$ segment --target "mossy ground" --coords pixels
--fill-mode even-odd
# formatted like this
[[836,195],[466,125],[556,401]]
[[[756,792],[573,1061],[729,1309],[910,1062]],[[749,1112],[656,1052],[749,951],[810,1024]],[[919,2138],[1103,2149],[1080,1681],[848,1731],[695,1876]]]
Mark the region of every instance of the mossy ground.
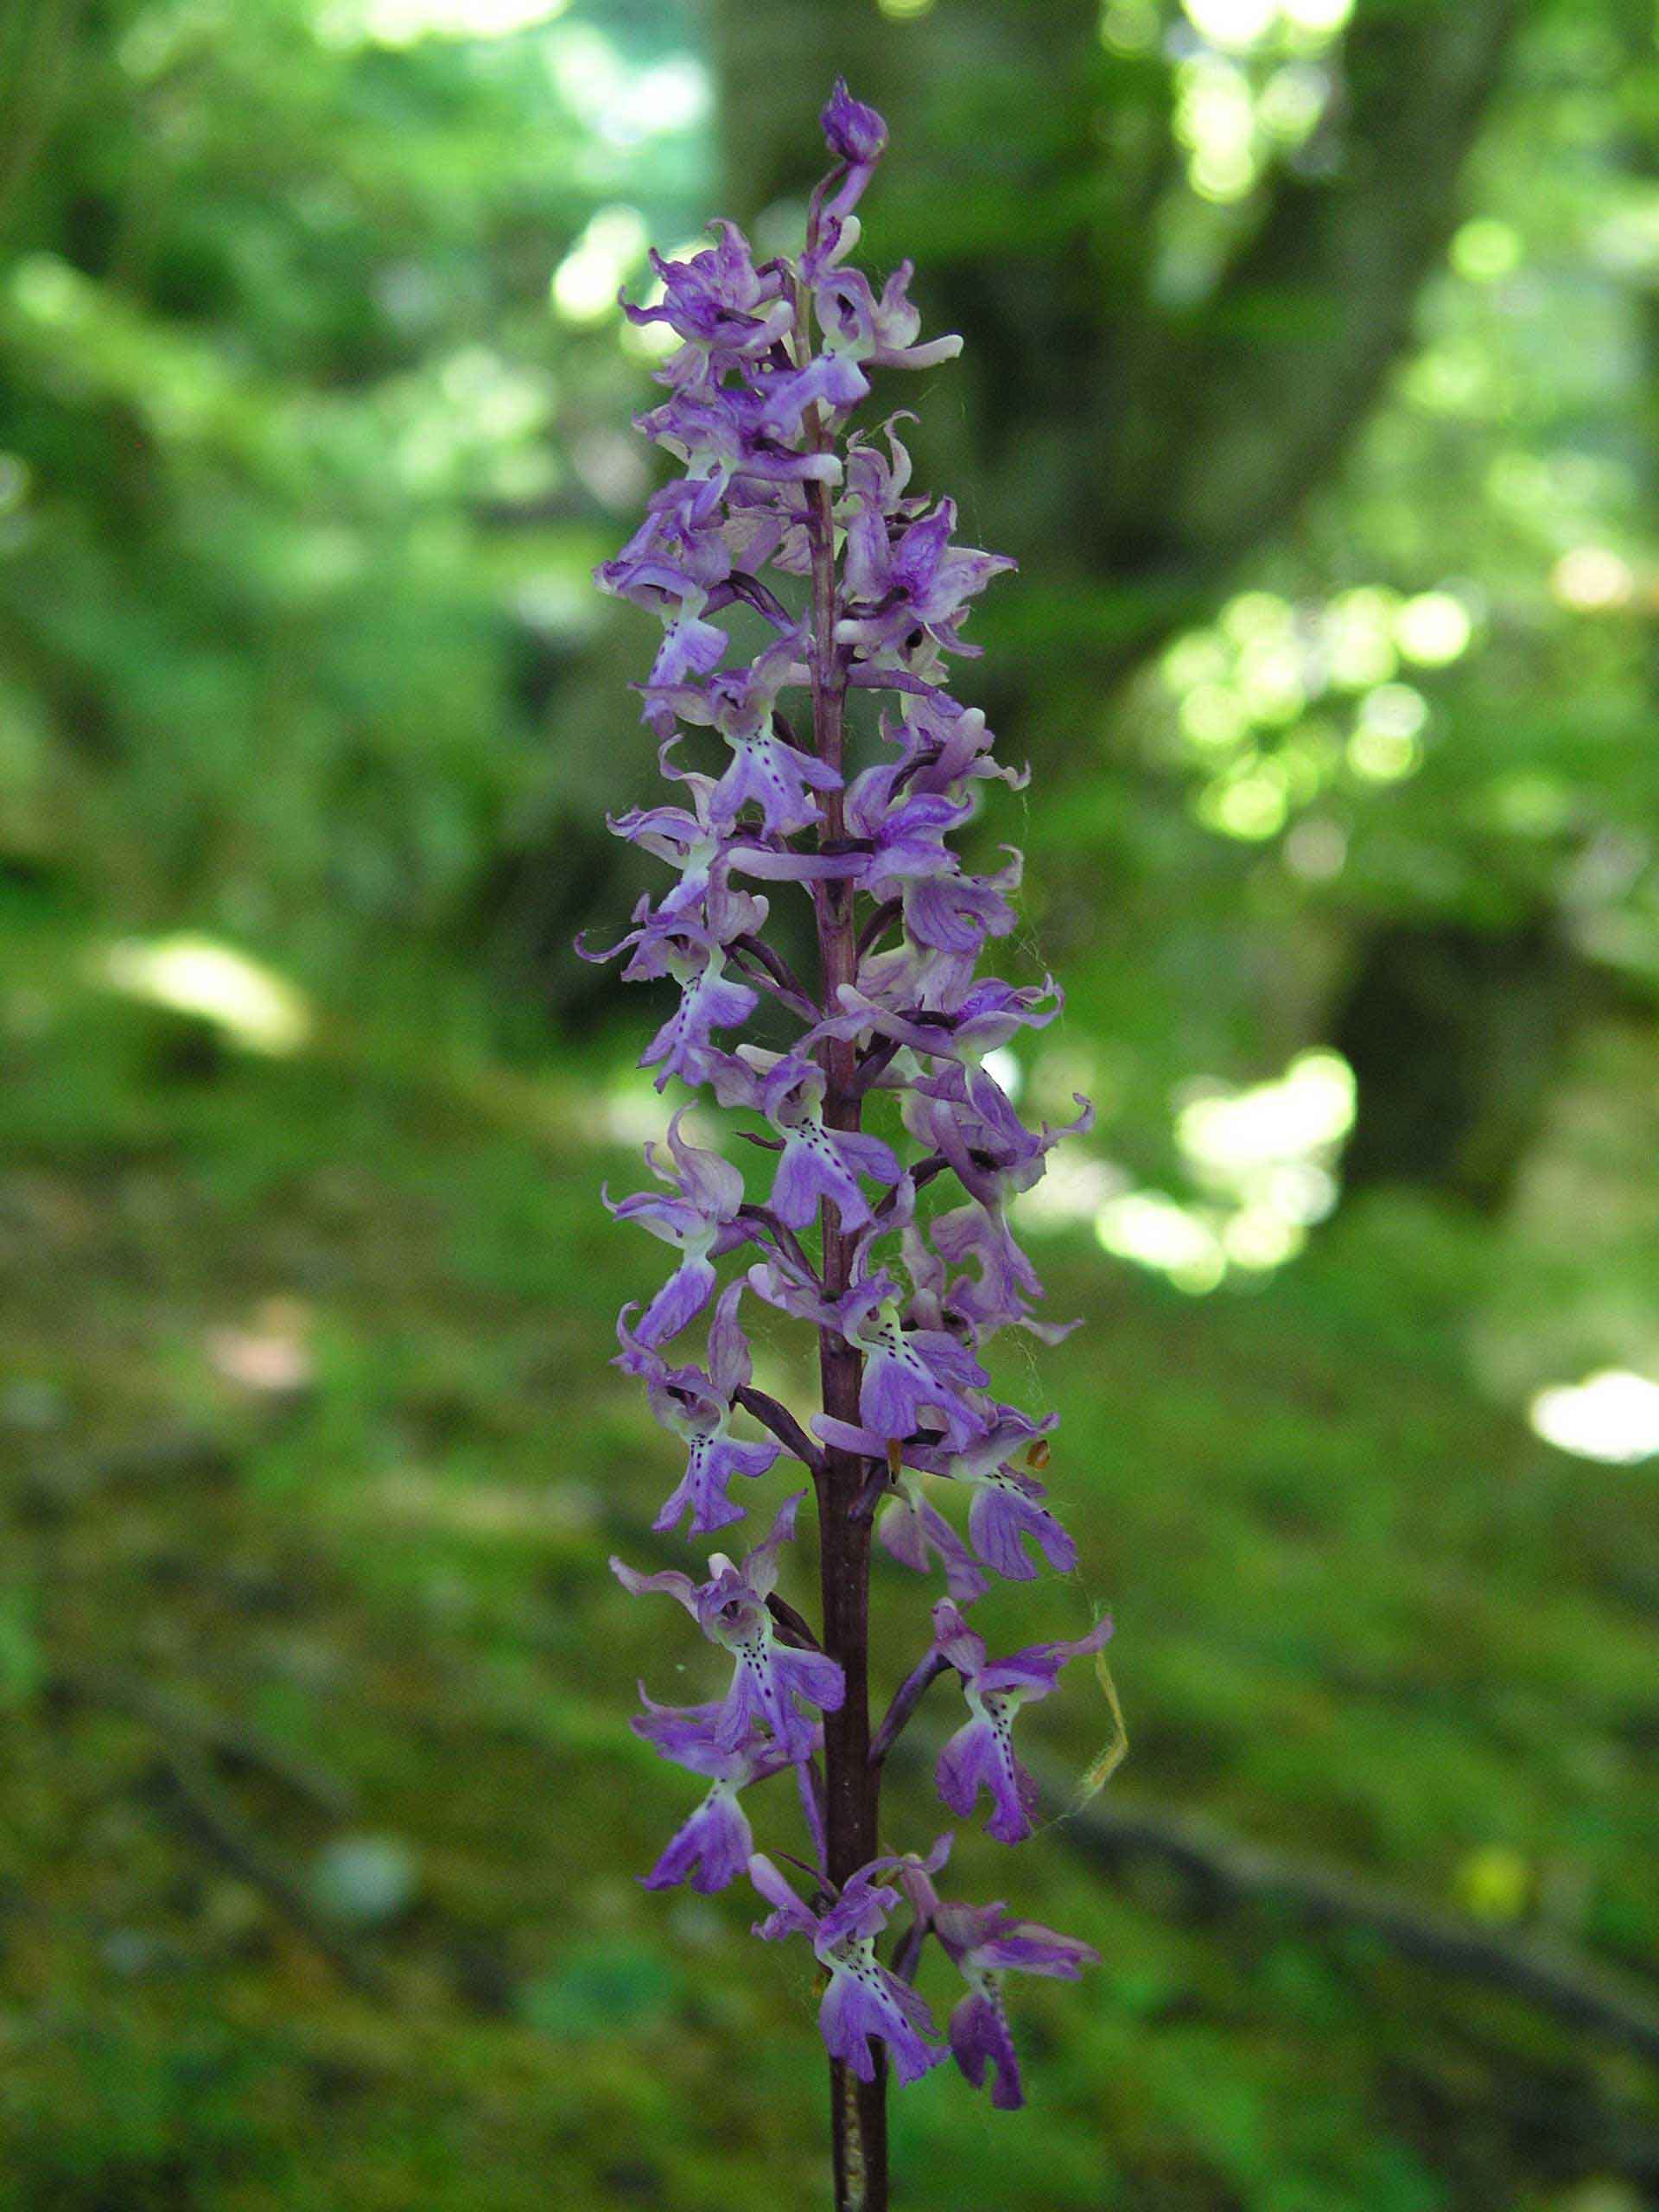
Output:
[[[634,1881],[686,1802],[686,1783],[627,1733],[633,1677],[669,1698],[706,1694],[714,1678],[677,1611],[623,1598],[604,1567],[613,1547],[645,1560],[671,1453],[609,1358],[614,1312],[656,1261],[599,1209],[597,1181],[631,1188],[634,1160],[601,1134],[595,1083],[574,1065],[535,1081],[335,1038],[286,1062],[238,1058],[26,963],[15,979],[0,1126],[5,1553],[0,1641],[6,1751],[0,1849],[0,2204],[23,2212],[660,2207],[670,2212],[822,2205],[822,2087],[805,1963],[749,1941],[747,1897],[649,1897]],[[1428,1207],[1371,1201],[1263,1290],[1192,1302],[1126,1275],[1079,1234],[1042,1248],[1055,1308],[1090,1325],[1020,1379],[1065,1416],[1052,1482],[1086,1561],[1079,1583],[996,1593],[993,1637],[1078,1631],[1103,1601],[1134,1749],[1113,1789],[1206,1813],[1261,1842],[1316,1849],[1420,1897],[1547,1927],[1639,1978],[1653,1974],[1659,1490],[1649,1471],[1592,1467],[1553,1452],[1468,1380],[1478,1306],[1503,1294],[1478,1237]],[[1097,1942],[1106,1965],[1081,1986],[1019,1993],[1031,2107],[995,2117],[947,2070],[897,2101],[895,2168],[907,2211],[1414,2212],[1640,2206],[1659,2176],[1659,2110],[1638,2067],[1510,2002],[1400,1963],[1358,1939],[1311,1940],[1266,1916],[1219,1917],[1150,1873],[1108,1886],[1053,1830],[1014,1858],[965,1835],[966,1885]],[[391,1839],[414,1882],[411,1901],[346,1937],[385,1986],[361,1993],[181,1820],[173,1759],[200,1715],[268,1740],[340,1784],[347,1807],[246,1768],[216,1776],[232,1818],[304,1889],[342,1835]],[[1086,1676],[1026,1721],[1032,1738],[1082,1770],[1109,1730]],[[227,1376],[224,1330],[299,1347],[309,1379],[275,1391]],[[883,1667],[899,1666],[923,1618],[921,1586],[882,1570]],[[891,1834],[929,1838],[939,1815],[908,1773],[891,1791]],[[133,1686],[177,1707],[186,1735],[123,1705]],[[760,1351],[786,1385],[782,1339]]]

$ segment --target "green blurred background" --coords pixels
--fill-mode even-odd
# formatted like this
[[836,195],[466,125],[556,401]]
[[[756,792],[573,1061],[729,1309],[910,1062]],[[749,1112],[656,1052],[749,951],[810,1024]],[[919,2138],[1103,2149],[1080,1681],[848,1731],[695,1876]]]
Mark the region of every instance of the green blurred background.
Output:
[[[999,1595],[998,1630],[1074,1634],[1108,1602],[1132,1754],[1100,1802],[1011,1859],[964,1838],[969,1884],[1097,1942],[1106,1965],[1080,1987],[1020,1993],[1032,2106],[998,2118],[943,2072],[898,2103],[898,2199],[915,2212],[1629,2212],[1659,2201],[1659,63],[1651,0],[10,0],[0,33],[0,2205],[37,2212],[822,2205],[822,2085],[804,1969],[748,1941],[749,1903],[637,1888],[687,1789],[626,1732],[632,1683],[700,1695],[663,1618],[616,1592],[605,1554],[646,1558],[671,1450],[607,1360],[613,1311],[655,1265],[600,1209],[664,1114],[632,1066],[652,1007],[570,957],[575,930],[615,922],[643,881],[602,822],[648,789],[652,763],[626,690],[652,634],[589,588],[652,481],[629,423],[652,362],[612,302],[721,207],[785,243],[816,167],[815,110],[840,68],[893,124],[863,257],[916,257],[928,324],[966,334],[963,360],[912,385],[919,480],[960,497],[967,537],[1021,558],[981,610],[967,683],[1035,779],[982,825],[1030,854],[1019,971],[1059,973],[1070,1006],[1009,1073],[1039,1110],[1087,1088],[1101,1115],[1024,1224],[1073,1338],[1011,1379],[1065,1418],[1053,1479],[1085,1559],[1082,1583]],[[1029,1724],[1063,1786],[1110,1729],[1083,1684]],[[881,1571],[882,1666],[906,1664],[919,1586]],[[760,1342],[763,1380],[805,1401],[804,1353],[781,1331]],[[894,1835],[932,1833],[923,1780],[892,1785]]]

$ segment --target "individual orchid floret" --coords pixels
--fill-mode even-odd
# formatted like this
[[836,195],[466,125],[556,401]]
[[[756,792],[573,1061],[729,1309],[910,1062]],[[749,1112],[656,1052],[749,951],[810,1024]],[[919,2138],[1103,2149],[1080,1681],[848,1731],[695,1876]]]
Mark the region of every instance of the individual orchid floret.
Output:
[[676,936],[661,951],[658,972],[673,976],[682,988],[680,1002],[641,1056],[640,1065],[658,1068],[654,1087],[660,1092],[674,1075],[694,1085],[709,1080],[721,1056],[711,1042],[715,1034],[745,1023],[759,1003],[758,994],[747,985],[735,982],[726,975],[727,952],[721,944],[690,925],[678,925]]
[[1100,1962],[1094,1948],[1037,1924],[1014,1919],[1001,1902],[981,1907],[939,1900],[925,1863],[916,1862],[902,1869],[898,1878],[916,1913],[918,1932],[935,1936],[968,1986],[950,2016],[948,2033],[952,2052],[963,2074],[976,2088],[983,2085],[988,2067],[996,2069],[990,2100],[997,2109],[1018,2109],[1024,2102],[1022,2082],[1002,1996],[1002,1979],[1010,1970],[1068,1980],[1078,1980],[1084,1967]]
[[711,815],[727,826],[735,822],[746,806],[756,806],[766,830],[774,836],[786,835],[818,822],[821,810],[807,792],[831,791],[839,786],[840,777],[824,764],[798,750],[773,730],[755,728],[726,730],[734,756],[711,800]]
[[708,1793],[671,1839],[652,1871],[642,1878],[643,1885],[654,1891],[685,1882],[705,1895],[724,1888],[745,1871],[753,1850],[753,1832],[739,1799],[739,1791],[795,1764],[784,1746],[760,1730],[753,1730],[730,1749],[721,1745],[715,1725],[720,1708],[713,1704],[680,1709],[653,1701],[641,1687],[645,1712],[631,1719],[632,1729],[666,1758],[711,1781]]
[[806,681],[804,633],[798,627],[784,631],[749,667],[712,678],[702,690],[688,684],[658,693],[685,722],[715,727],[732,751],[731,763],[708,795],[708,818],[715,829],[728,831],[747,805],[758,807],[764,830],[772,836],[783,837],[817,823],[819,806],[807,793],[839,789],[842,779],[835,770],[780,734],[775,718],[776,701],[785,687]]
[[1019,1326],[1049,1344],[1061,1341],[1077,1325],[1077,1322],[1052,1322],[1035,1318],[1031,1306],[1044,1296],[1042,1283],[1013,1235],[1002,1211],[973,1202],[937,1217],[931,1226],[938,1261],[953,1268],[977,1270],[975,1278],[958,1274],[950,1285],[950,1312],[982,1343],[1004,1326]]
[[860,1394],[860,1418],[866,1427],[887,1438],[903,1438],[928,1425],[923,1416],[935,1414],[950,1442],[960,1447],[979,1433],[982,1424],[966,1393],[988,1382],[987,1374],[963,1344],[942,1331],[906,1326],[899,1286],[892,1275],[881,1271],[851,1290],[837,1309],[842,1334],[865,1355]]
[[877,899],[904,896],[911,883],[925,877],[961,875],[961,862],[943,840],[969,817],[971,804],[938,794],[910,792],[902,787],[903,764],[882,763],[866,771],[849,791],[844,812],[849,833],[869,841],[869,853],[863,875],[864,885]]
[[829,1713],[839,1708],[845,1691],[842,1669],[821,1651],[795,1648],[779,1642],[766,1601],[777,1584],[780,1546],[792,1539],[801,1496],[799,1491],[781,1507],[768,1536],[738,1565],[719,1552],[710,1556],[711,1579],[699,1586],[677,1569],[644,1576],[613,1557],[611,1568],[630,1593],[662,1592],[671,1596],[692,1615],[708,1638],[731,1653],[734,1662],[733,1681],[713,1722],[715,1738],[722,1749],[734,1749],[754,1726],[764,1724],[792,1761],[810,1755],[814,1725],[802,1713],[802,1705]]
[[[1052,987],[1015,986],[988,977],[969,988],[949,1011],[897,1007],[871,996],[856,983],[844,983],[837,988],[838,1011],[818,1021],[810,1039],[856,1041],[863,1047],[879,1038],[925,1058],[980,1072],[983,1055],[1005,1045],[1024,1027],[1045,1027],[1059,1009],[1058,994]],[[950,1100],[967,1100],[967,1075],[944,1080],[936,1074],[931,1090],[920,1095]],[[927,1141],[930,1131],[918,1128],[912,1132]]]
[[837,79],[819,118],[830,150],[848,165],[873,170],[887,143],[887,128],[882,117],[872,107],[852,98],[844,76]]
[[[915,1466],[901,1464],[896,1472],[888,1468],[892,1488],[883,1504],[876,1526],[876,1537],[893,1558],[920,1574],[929,1573],[936,1560],[944,1575],[947,1593],[958,1606],[969,1605],[990,1586],[963,1539],[927,1496]],[[877,1469],[887,1464],[888,1440],[868,1429],[823,1414],[813,1416],[812,1429],[826,1443],[858,1455]],[[945,1456],[940,1447],[922,1446],[916,1455],[937,1465]],[[906,1459],[916,1448],[906,1444],[902,1450]]]
[[821,1109],[826,1086],[823,1071],[814,1062],[791,1054],[781,1058],[768,1073],[760,1090],[760,1107],[784,1140],[770,1201],[779,1218],[791,1228],[802,1229],[816,1217],[821,1199],[835,1204],[843,1229],[862,1228],[873,1218],[858,1179],[861,1174],[889,1187],[898,1184],[904,1172],[891,1147],[874,1135],[826,1128]]
[[1045,1503],[1045,1487],[1015,1459],[1046,1457],[1046,1433],[1058,1424],[1052,1414],[1036,1423],[1007,1407],[998,1421],[984,1437],[949,1459],[945,1471],[952,1481],[971,1489],[968,1528],[974,1552],[999,1574],[1012,1580],[1033,1580],[1038,1570],[1027,1548],[1033,1541],[1050,1568],[1058,1573],[1069,1573],[1077,1563],[1076,1542]]
[[961,335],[950,334],[919,343],[920,315],[906,296],[914,265],[906,260],[889,276],[879,300],[861,271],[842,268],[830,271],[817,287],[815,302],[829,350],[841,360],[920,371],[955,358],[963,350]]
[[686,464],[692,479],[714,482],[723,494],[733,480],[742,477],[775,484],[813,482],[837,485],[842,474],[841,460],[834,454],[796,450],[772,430],[768,399],[759,391],[721,388],[705,397],[683,391],[634,420],[642,433]]
[[668,262],[653,250],[649,256],[650,264],[664,287],[661,302],[643,307],[620,301],[626,317],[635,326],[665,323],[685,344],[662,371],[665,383],[712,383],[711,372],[765,359],[794,328],[794,308],[779,268],[756,269],[747,240],[734,223],[721,220],[710,226],[717,241],[683,261]]
[[[958,1452],[924,1438],[906,1439],[877,1529],[878,1537],[895,1560],[925,1573],[936,1559],[945,1573],[948,1595],[959,1607],[973,1603],[988,1586],[972,1554],[1007,1580],[1030,1580],[1039,1571],[1027,1546],[1033,1543],[1052,1572],[1069,1573],[1077,1560],[1075,1541],[1044,1502],[1046,1492],[1028,1467],[1046,1462],[1046,1435],[1058,1424],[1054,1414],[1035,1422],[1014,1408],[995,1405],[988,1433]],[[880,1465],[887,1447],[886,1440],[867,1429],[820,1414],[812,1420],[813,1432],[825,1441]],[[972,1554],[921,1486],[924,1475],[970,1491],[968,1529]]]
[[989,1586],[957,1532],[926,1497],[916,1471],[902,1468],[877,1524],[876,1536],[891,1556],[916,1573],[927,1573],[936,1560],[944,1574],[948,1596],[959,1606],[974,1603]]
[[963,2075],[976,2088],[982,2085],[989,2065],[996,2069],[990,2101],[999,2109],[1017,2109],[1025,2103],[1022,2080],[1000,1987],[1004,1971],[1017,1970],[1064,1980],[1077,1980],[1084,1966],[1098,1962],[1098,1954],[1090,1947],[1032,1923],[1013,1921],[1000,1904],[977,1909],[962,1904],[941,1906],[934,1930],[969,1986],[950,2014],[948,2033],[952,2052]]
[[781,1446],[771,1440],[748,1442],[731,1438],[728,1427],[738,1391],[750,1382],[752,1370],[748,1344],[735,1316],[744,1285],[741,1276],[720,1297],[710,1328],[709,1372],[692,1367],[670,1367],[655,1349],[629,1332],[630,1306],[619,1319],[618,1332],[623,1349],[616,1363],[645,1379],[652,1411],[658,1422],[690,1446],[685,1472],[652,1525],[658,1534],[674,1527],[689,1510],[692,1535],[706,1535],[743,1517],[743,1509],[730,1497],[728,1485],[735,1476],[757,1480],[776,1462]]
[[851,213],[868,185],[887,143],[887,124],[875,110],[850,98],[844,78],[838,79],[820,117],[827,143],[840,164],[816,189],[809,213],[807,248],[801,259],[802,277],[811,284],[855,246],[860,233],[857,218]]
[[1047,1153],[1066,1136],[1083,1134],[1092,1124],[1092,1109],[1079,1099],[1080,1113],[1074,1122],[1057,1128],[1045,1123],[1036,1132],[1027,1128],[1000,1088],[983,1070],[974,1071],[965,1081],[958,1070],[950,1069],[938,1076],[916,1081],[901,1103],[901,1113],[906,1128],[918,1141],[941,1153],[965,1191],[987,1209],[998,1210],[1039,1181],[1045,1172]]
[[904,1439],[924,1428],[959,1449],[982,1433],[986,1423],[968,1394],[983,1388],[989,1378],[966,1344],[944,1330],[913,1325],[899,1279],[873,1262],[873,1247],[880,1232],[900,1229],[912,1217],[916,1194],[911,1178],[905,1174],[859,1238],[849,1287],[841,1299],[827,1302],[817,1278],[781,1254],[750,1268],[748,1283],[765,1301],[834,1331],[861,1356],[858,1418],[865,1428],[887,1440]]
[[601,1198],[616,1220],[635,1222],[681,1253],[679,1267],[651,1301],[635,1333],[641,1344],[653,1346],[680,1332],[709,1301],[717,1281],[711,1255],[731,1249],[744,1238],[734,1220],[745,1194],[741,1173],[717,1155],[692,1146],[681,1138],[683,1108],[670,1122],[666,1150],[653,1142],[645,1145],[646,1161],[673,1195],[644,1192],[614,1203],[601,1188]]
[[912,664],[925,638],[948,652],[974,653],[959,636],[968,602],[999,575],[1017,566],[1012,559],[950,543],[957,517],[954,501],[946,499],[933,511],[891,537],[884,518],[865,509],[849,530],[845,575],[849,613],[836,626],[836,642],[883,662]]
[[936,1781],[942,1800],[958,1816],[970,1816],[982,1790],[988,1791],[994,1805],[986,1832],[1002,1843],[1018,1843],[1031,1833],[1038,1799],[1037,1784],[1012,1750],[1012,1724],[1021,1705],[1048,1695],[1056,1688],[1061,1666],[1071,1657],[1099,1651],[1111,1635],[1112,1621],[1104,1616],[1083,1639],[1033,1646],[988,1663],[984,1640],[967,1626],[948,1598],[933,1610],[937,1651],[959,1675],[971,1718],[944,1745],[937,1762]]
[[765,1940],[778,1941],[797,1934],[806,1936],[829,1978],[820,2005],[820,2025],[827,2049],[865,2082],[875,2078],[874,2042],[885,2043],[899,2082],[915,2082],[944,2056],[930,2010],[916,1991],[893,1974],[877,1957],[874,1942],[899,1901],[895,1891],[875,1879],[879,1869],[895,1863],[878,1861],[855,1873],[822,1912],[806,1906],[769,1858],[757,1853],[749,1863],[750,1878],[761,1897],[774,1909],[753,1930]]

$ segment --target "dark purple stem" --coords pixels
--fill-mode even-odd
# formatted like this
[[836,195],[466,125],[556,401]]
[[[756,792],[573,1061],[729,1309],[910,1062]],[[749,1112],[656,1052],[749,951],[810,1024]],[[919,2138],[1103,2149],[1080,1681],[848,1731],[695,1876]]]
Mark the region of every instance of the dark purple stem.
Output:
[[809,1021],[817,1020],[820,1012],[788,964],[776,950],[753,934],[745,933],[732,939],[732,950],[759,964],[749,971],[753,979],[775,993]]
[[788,1452],[817,1476],[823,1471],[825,1454],[809,1437],[785,1408],[766,1393],[744,1384],[735,1391],[735,1401],[770,1430]]
[[936,1650],[931,1650],[899,1686],[872,1743],[869,1756],[873,1767],[879,1767],[932,1682],[950,1669],[950,1662]]
[[[823,1648],[842,1667],[843,1701],[824,1721],[826,1872],[838,1888],[878,1854],[879,1769],[871,1765],[868,1681],[870,1525],[853,1510],[862,1486],[863,1463],[856,1454],[829,1447],[817,1478]],[[864,2083],[840,2060],[830,2062],[835,2212],[888,2212],[886,2045],[877,2044],[874,2080]],[[843,761],[847,660],[835,643],[839,609],[832,498],[828,485],[816,480],[808,486],[807,525],[811,550],[813,735],[817,755],[839,773]],[[854,887],[848,878],[830,878],[815,887],[823,1005],[837,1006],[839,987],[855,981],[858,957]],[[834,1327],[819,1329],[821,1382],[825,1413],[849,1425],[859,1422],[862,1356]],[[827,1082],[823,1119],[831,1129],[857,1131],[861,1117],[855,1047],[850,1040],[825,1039],[818,1048]],[[854,1241],[827,1200],[822,1213],[823,1278],[826,1303],[839,1300],[850,1281]],[[820,846],[833,846],[846,836],[839,791],[824,794]],[[816,410],[807,415],[810,444],[822,451],[828,442]],[[808,328],[804,287],[798,296],[798,330]]]

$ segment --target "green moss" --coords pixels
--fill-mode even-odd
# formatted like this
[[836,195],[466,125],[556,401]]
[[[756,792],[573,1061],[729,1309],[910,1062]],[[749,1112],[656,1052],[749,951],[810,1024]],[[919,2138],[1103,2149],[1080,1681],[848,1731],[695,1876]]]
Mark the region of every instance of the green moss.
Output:
[[[602,1564],[613,1546],[645,1556],[671,1453],[611,1368],[612,1318],[648,1257],[600,1214],[594,1186],[634,1170],[584,1133],[579,1066],[502,1095],[453,1070],[346,1053],[169,1078],[67,987],[1,1103],[8,1440],[24,1471],[3,1507],[18,1592],[2,1616],[12,1760],[0,1849],[10,2024],[0,2094],[8,2208],[459,2208],[653,2204],[671,2212],[821,2202],[821,2081],[805,1962],[752,1945],[742,1898],[649,1897],[634,1881],[688,1802],[688,1781],[644,1753],[625,1726],[633,1676],[674,1697],[712,1688],[708,1654],[620,1592]],[[1456,1898],[1470,1855],[1498,1845],[1523,1868],[1523,1913],[1629,1958],[1659,1937],[1650,1872],[1651,1647],[1606,1564],[1654,1541],[1652,1486],[1549,1455],[1446,1356],[1446,1313],[1482,1296],[1483,1265],[1431,1211],[1370,1207],[1345,1220],[1267,1293],[1195,1306],[1132,1283],[1078,1242],[1045,1252],[1058,1307],[1093,1321],[1038,1370],[1065,1421],[1052,1479],[1084,1550],[1083,1586],[998,1592],[992,1632],[1014,1641],[1110,1601],[1133,1753],[1114,1789],[1206,1812],[1262,1841],[1325,1850],[1437,1905]],[[1052,1831],[1011,1862],[976,1834],[958,1845],[965,1885],[1093,1938],[1106,1964],[1078,1988],[1018,1993],[1033,2105],[1005,2121],[944,2074],[899,2102],[895,2163],[912,2212],[1156,2206],[1159,2212],[1464,2212],[1525,2201],[1636,2095],[1629,2074],[1583,2040],[1348,1940],[1314,1943],[1262,1916],[1211,1920],[1179,1884],[1141,1868],[1105,1886]],[[47,1689],[102,1674],[138,1684],[264,1737],[347,1784],[350,1806],[322,1802],[257,1767],[223,1777],[235,1814],[295,1871],[344,1833],[392,1839],[420,1866],[419,1892],[398,1923],[358,1939],[390,1994],[367,2001],[167,1813],[166,1738],[119,1705]],[[215,1331],[290,1331],[310,1370],[296,1391],[252,1391],[214,1366]],[[1033,1717],[1033,1733],[1081,1771],[1107,1732],[1103,1707],[1083,1682]],[[897,1667],[919,1622],[919,1589],[898,1569],[881,1573],[880,1665]],[[924,1777],[893,1779],[891,1834],[934,1832]],[[1522,2118],[1522,2085],[1547,2077],[1561,2114],[1553,2149]],[[791,1808],[761,1800],[761,1838],[788,1844]]]

